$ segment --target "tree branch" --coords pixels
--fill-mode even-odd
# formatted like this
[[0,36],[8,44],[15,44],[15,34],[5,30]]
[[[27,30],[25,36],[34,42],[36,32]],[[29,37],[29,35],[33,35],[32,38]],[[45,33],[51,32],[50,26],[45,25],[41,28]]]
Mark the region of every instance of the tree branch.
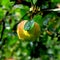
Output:
[[1,32],[1,36],[0,40],[2,40],[3,35],[5,28],[5,19],[8,14],[8,12],[6,12],[6,14],[4,18],[2,19],[2,23],[3,27]]

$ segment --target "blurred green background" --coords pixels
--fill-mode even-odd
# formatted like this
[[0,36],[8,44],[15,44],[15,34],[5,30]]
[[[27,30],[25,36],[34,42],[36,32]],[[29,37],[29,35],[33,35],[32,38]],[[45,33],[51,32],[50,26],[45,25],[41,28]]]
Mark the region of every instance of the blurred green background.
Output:
[[[50,11],[50,9],[60,8],[60,0],[41,0],[43,1],[39,0],[0,0],[0,60],[60,60],[60,38],[59,40],[60,36],[60,11],[56,10],[58,11]],[[41,33],[39,37],[39,41],[35,40],[37,41],[21,41],[18,37],[16,31],[17,27],[16,29],[18,23],[22,20],[30,20],[32,19],[40,25],[41,30],[40,34]]]

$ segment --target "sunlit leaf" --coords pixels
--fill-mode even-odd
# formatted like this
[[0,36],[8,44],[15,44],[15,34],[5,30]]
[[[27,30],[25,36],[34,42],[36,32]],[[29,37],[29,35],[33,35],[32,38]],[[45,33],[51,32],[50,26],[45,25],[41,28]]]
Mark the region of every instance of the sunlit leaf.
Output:
[[33,0],[33,4],[36,4],[37,0]]

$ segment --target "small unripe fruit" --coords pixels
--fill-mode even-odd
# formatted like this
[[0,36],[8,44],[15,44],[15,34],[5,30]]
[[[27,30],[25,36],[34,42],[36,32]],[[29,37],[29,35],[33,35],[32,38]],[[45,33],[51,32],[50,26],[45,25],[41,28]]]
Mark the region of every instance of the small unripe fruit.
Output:
[[17,32],[19,39],[26,40],[34,40],[38,38],[40,34],[40,25],[39,27],[38,23],[34,22],[34,26],[30,31],[24,30],[25,23],[29,20],[24,20],[20,22],[17,27]]

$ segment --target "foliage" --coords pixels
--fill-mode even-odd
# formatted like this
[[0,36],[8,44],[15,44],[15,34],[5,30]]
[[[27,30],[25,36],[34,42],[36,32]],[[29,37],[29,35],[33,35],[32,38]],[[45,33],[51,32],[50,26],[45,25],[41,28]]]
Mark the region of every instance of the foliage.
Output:
[[[58,11],[49,10],[52,9],[59,8],[60,4],[60,0],[41,0],[43,1],[37,0],[0,0],[0,49],[1,47],[0,52],[0,60],[7,60],[11,59],[16,60],[60,60],[60,15],[59,17],[60,11],[56,10]],[[40,32],[40,36],[37,40],[33,41],[23,41],[19,40],[18,36],[17,35],[16,30],[17,24],[22,20],[29,20],[28,24],[27,22],[25,28],[26,29],[28,30],[32,28],[34,24],[33,21],[29,21],[32,20],[33,20],[39,24],[41,30]],[[28,25],[29,27],[29,28],[27,27]]]

